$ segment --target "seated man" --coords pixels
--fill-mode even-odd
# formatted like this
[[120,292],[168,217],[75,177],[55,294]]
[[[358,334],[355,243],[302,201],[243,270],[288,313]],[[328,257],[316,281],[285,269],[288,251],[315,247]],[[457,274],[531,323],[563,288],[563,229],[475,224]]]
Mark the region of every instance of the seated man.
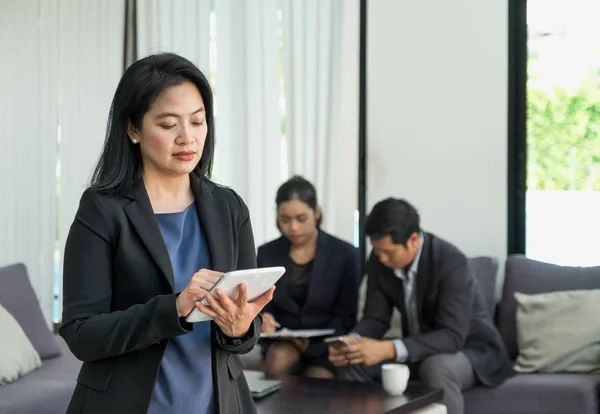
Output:
[[[344,344],[332,344],[329,351],[330,361],[337,367],[339,379],[372,382],[381,380],[381,363],[394,361],[408,364],[411,370],[411,377],[419,379],[429,386],[442,389],[449,414],[462,414],[464,410],[462,391],[481,383],[487,386],[497,386],[513,375],[512,366],[501,338],[484,306],[472,271],[464,254],[451,244],[429,233],[421,232],[418,212],[407,201],[389,198],[375,205],[365,224],[365,231],[373,247],[367,266],[368,278],[366,300],[363,318],[349,335],[344,337]],[[402,313],[403,339],[381,340],[389,328],[394,306]]]

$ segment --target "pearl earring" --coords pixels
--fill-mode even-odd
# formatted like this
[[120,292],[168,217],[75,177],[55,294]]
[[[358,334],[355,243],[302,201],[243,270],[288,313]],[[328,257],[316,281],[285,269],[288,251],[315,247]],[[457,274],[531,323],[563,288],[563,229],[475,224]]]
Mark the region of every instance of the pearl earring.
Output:
[[133,139],[132,142],[134,144],[138,144],[138,140],[137,139]]

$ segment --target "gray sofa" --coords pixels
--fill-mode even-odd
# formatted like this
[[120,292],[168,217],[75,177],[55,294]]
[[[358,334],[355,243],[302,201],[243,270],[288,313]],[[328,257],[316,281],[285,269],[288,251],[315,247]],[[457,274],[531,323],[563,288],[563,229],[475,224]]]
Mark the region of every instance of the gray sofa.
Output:
[[0,303],[10,312],[20,325],[42,359],[42,367],[24,376],[9,384],[0,387],[0,414],[64,414],[73,392],[81,363],[70,352],[62,338],[52,334],[44,319],[38,302],[29,280],[25,266],[21,264],[0,268]]
[[[600,414],[600,375],[552,374],[519,374],[498,388],[477,387],[465,393],[465,414]],[[516,330],[516,304],[513,294],[517,292],[532,294],[563,290],[590,289],[600,289],[600,267],[590,268],[563,267],[535,261],[521,256],[510,256],[506,262],[504,285],[500,302],[496,303],[495,297],[498,268],[497,260],[486,257],[480,257],[469,259],[477,277],[481,293],[490,311],[494,315],[499,330],[513,359],[517,357]],[[258,347],[243,358],[249,369],[260,369],[260,352]]]
[[[568,374],[536,374],[518,374],[497,389],[478,387],[465,393],[466,414],[600,414],[600,375]],[[497,326],[504,340],[511,357],[515,359],[518,353],[516,338],[516,302],[514,298],[514,292],[530,294],[569,290],[600,289],[600,267],[579,268],[575,267],[564,267],[536,261],[520,256],[510,256],[506,262],[505,276],[501,299],[496,308],[495,317]],[[491,259],[479,258],[475,270],[483,296],[489,299],[494,293],[490,290],[495,283],[496,270],[483,265],[486,260],[493,263]]]
[[[44,320],[24,266],[19,264],[0,269],[0,302],[15,317],[42,358],[42,367],[10,384],[0,387],[0,414],[64,414],[70,399],[81,363],[70,352],[61,338],[53,335]],[[466,414],[600,414],[600,375],[552,374],[519,374],[496,389],[477,387],[465,393]],[[494,299],[498,266],[494,259],[481,257],[470,259],[480,286],[481,292],[491,312],[495,313],[497,325],[513,358],[517,355],[515,319],[516,305],[513,294],[519,292],[531,294],[563,290],[588,289],[600,289],[600,267],[590,268],[562,267],[534,261],[520,256],[507,258],[502,297],[497,306]],[[257,346],[254,351],[243,357],[249,369],[260,369],[260,351]]]

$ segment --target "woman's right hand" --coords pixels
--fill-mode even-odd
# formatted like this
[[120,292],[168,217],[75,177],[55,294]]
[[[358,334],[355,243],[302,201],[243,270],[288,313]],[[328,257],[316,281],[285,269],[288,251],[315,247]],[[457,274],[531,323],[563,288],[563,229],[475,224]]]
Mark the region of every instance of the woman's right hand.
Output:
[[201,269],[193,275],[189,283],[177,297],[176,302],[177,310],[179,317],[187,317],[196,306],[196,302],[201,301],[218,280],[222,277],[224,273],[206,269]]
[[263,323],[262,324],[262,332],[265,333],[271,333],[275,332],[277,328],[280,328],[280,324],[276,321],[273,315],[267,312],[262,314]]

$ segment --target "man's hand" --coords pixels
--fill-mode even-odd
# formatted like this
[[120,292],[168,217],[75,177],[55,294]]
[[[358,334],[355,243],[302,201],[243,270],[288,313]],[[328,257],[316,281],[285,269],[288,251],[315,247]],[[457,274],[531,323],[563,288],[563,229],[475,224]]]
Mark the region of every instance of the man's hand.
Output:
[[342,337],[341,336],[341,341],[337,341],[329,344],[329,360],[334,366],[339,367],[343,367],[348,365],[350,363],[346,357],[349,347],[353,344],[357,343],[359,340],[356,336],[352,335],[347,335]]
[[349,336],[351,341],[344,345],[338,344],[334,344],[330,347],[329,358],[333,365],[338,367],[350,365],[373,365],[388,360],[393,360],[396,356],[393,341],[389,340],[377,340],[369,338],[362,338],[358,341],[354,336]]
[[377,340],[369,338],[362,338],[356,343],[348,346],[346,356],[349,363],[354,365],[361,364],[369,366],[387,360],[393,360],[396,356],[393,341],[389,340]]

